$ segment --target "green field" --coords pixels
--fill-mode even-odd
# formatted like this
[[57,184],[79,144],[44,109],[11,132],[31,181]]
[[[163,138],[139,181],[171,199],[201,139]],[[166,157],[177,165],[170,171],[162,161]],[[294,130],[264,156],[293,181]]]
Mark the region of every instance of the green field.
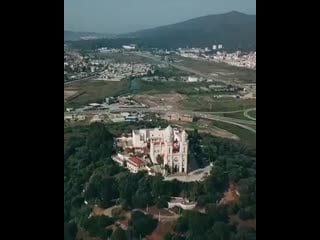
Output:
[[92,102],[102,101],[105,97],[118,95],[124,93],[128,91],[130,85],[128,80],[123,80],[118,82],[98,81],[90,81],[76,82],[73,84],[68,85],[68,88],[76,89],[81,92],[84,92],[81,95],[73,99],[66,104],[69,106],[82,106]]
[[[256,149],[256,134],[250,131],[240,127],[230,124],[218,121],[213,121],[213,124],[218,127],[226,130],[237,135],[240,139],[240,143],[244,144],[245,145],[249,148],[252,149]],[[255,129],[255,127],[249,126]]]
[[213,93],[209,92],[201,91],[196,91],[195,88],[204,87],[206,87],[210,84],[204,83],[188,83],[180,81],[170,82],[165,82],[155,81],[151,82],[147,81],[143,81],[138,78],[135,79],[131,81],[131,89],[133,93],[140,94],[144,93],[147,94],[151,94],[172,93],[177,93],[189,95],[212,95],[213,97]]
[[252,100],[236,99],[227,100],[219,99],[215,99],[211,96],[206,96],[192,95],[187,97],[187,99],[182,102],[183,105],[185,109],[196,111],[211,112],[236,111],[234,110],[244,110],[248,108],[251,108],[256,106],[256,100]]
[[[225,117],[233,118],[237,119],[250,120],[250,119],[244,116],[244,111],[240,111],[242,112],[225,113],[217,114]],[[251,113],[250,111],[250,115],[251,117]]]
[[256,118],[256,110],[248,112],[248,115],[254,118]]

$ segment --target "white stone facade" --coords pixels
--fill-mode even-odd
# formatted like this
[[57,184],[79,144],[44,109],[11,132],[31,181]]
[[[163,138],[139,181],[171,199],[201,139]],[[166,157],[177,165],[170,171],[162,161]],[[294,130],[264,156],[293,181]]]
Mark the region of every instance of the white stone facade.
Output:
[[166,127],[168,128],[162,129],[158,128],[152,129],[147,129],[133,130],[132,135],[132,144],[134,148],[147,148],[149,151],[150,158],[154,164],[168,165],[171,173],[187,173],[188,165],[188,136],[185,130],[179,131],[178,129],[174,129],[170,126]]

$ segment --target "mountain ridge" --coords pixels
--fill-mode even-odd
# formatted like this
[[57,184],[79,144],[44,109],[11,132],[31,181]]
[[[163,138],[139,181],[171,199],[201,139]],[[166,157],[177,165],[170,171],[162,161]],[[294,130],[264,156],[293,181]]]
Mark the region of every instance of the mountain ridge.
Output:
[[151,45],[158,45],[164,47],[174,47],[172,48],[187,46],[203,47],[221,43],[228,49],[249,48],[253,50],[255,49],[256,34],[256,15],[245,14],[237,11],[233,11],[221,14],[215,14],[203,16],[176,23],[138,31],[120,35],[121,37],[136,38],[148,39],[151,41]]
[[232,11],[221,14],[215,14],[203,16],[168,25],[147,29],[137,31],[129,33],[116,35],[109,37],[107,36],[103,38],[85,41],[81,40],[73,43],[74,47],[83,48],[88,48],[92,49],[100,47],[121,47],[121,44],[136,44],[142,48],[160,48],[175,49],[181,47],[207,47],[211,48],[212,45],[223,44],[223,50],[230,51],[240,50],[243,51],[256,51],[256,15],[246,14],[236,11]]

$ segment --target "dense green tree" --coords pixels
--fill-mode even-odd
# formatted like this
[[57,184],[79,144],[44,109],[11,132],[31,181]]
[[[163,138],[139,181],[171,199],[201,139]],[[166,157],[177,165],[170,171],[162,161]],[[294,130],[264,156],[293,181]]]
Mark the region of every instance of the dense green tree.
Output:
[[64,240],[75,240],[76,235],[78,230],[77,226],[75,222],[68,222],[70,223],[65,223],[64,226]]
[[145,208],[147,205],[152,203],[151,189],[150,182],[150,178],[146,175],[138,181],[138,188],[134,196],[133,197],[132,202],[135,208]]
[[100,216],[92,217],[86,220],[83,224],[83,228],[89,232],[91,236],[98,237],[105,237],[106,233],[105,232],[105,228],[110,225],[114,223],[114,221],[112,218],[102,215],[104,216]]
[[212,222],[216,222],[218,221],[227,223],[229,220],[227,213],[226,208],[220,207],[216,205],[218,204],[210,203],[212,204],[207,204],[205,210],[206,208],[206,212],[211,219]]
[[157,220],[152,217],[151,215],[146,215],[143,213],[139,211],[135,211],[132,213],[132,217],[131,219],[133,228],[135,232],[137,237],[141,236],[142,237],[143,237],[152,233],[153,232],[157,225]]
[[224,240],[229,240],[231,232],[230,227],[230,226],[223,222],[215,222],[212,229],[213,234],[211,239]]
[[168,196],[162,195],[164,196],[160,196],[154,200],[155,203],[158,208],[167,208],[168,206],[168,202],[170,199],[170,197]]
[[111,240],[127,240],[126,233],[122,228],[118,227],[112,234],[111,236]]
[[188,218],[187,218],[183,216],[179,218],[178,219],[175,225],[174,226],[174,230],[179,233],[184,233],[189,229],[188,224],[189,226]]
[[166,182],[164,181],[162,176],[156,176],[151,179],[151,193],[153,197],[158,198],[159,196],[166,195]]
[[208,215],[193,211],[186,211],[183,213],[188,219],[189,227],[190,231],[194,234],[201,234],[205,233],[208,230],[212,223],[212,221]]
[[138,181],[137,176],[131,174],[127,172],[128,173],[125,173],[118,178],[118,188],[120,197],[122,201],[123,202],[127,205],[131,206],[132,202],[132,195],[133,197],[138,187]]

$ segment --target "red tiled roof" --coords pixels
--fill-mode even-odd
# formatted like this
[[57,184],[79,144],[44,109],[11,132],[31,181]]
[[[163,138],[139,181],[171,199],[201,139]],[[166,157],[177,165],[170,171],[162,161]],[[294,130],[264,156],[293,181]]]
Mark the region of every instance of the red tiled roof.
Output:
[[139,165],[144,164],[144,162],[140,159],[136,157],[131,157],[130,160],[131,161],[136,164]]

